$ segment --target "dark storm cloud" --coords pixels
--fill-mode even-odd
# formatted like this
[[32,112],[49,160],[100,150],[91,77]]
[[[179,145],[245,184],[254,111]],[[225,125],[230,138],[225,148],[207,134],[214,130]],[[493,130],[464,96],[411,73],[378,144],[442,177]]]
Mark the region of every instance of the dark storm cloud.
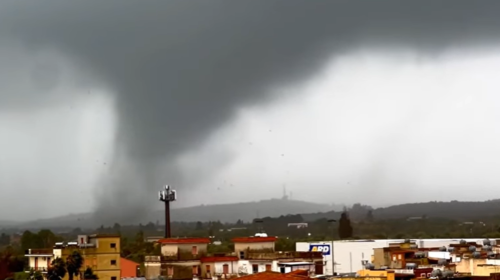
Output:
[[[162,183],[169,182],[183,186],[173,161],[180,153],[205,141],[211,131],[230,119],[236,108],[255,102],[263,102],[272,97],[269,93],[272,87],[307,80],[333,55],[338,55],[356,48],[410,48],[428,54],[436,54],[451,47],[464,48],[487,45],[500,39],[500,2],[496,1],[315,1],[271,1],[267,0],[229,1],[70,1],[4,2],[0,4],[0,39],[22,44],[30,53],[42,49],[52,49],[69,57],[82,71],[82,75],[90,75],[116,93],[118,129],[113,177],[105,179],[99,197],[101,213],[116,213],[117,207],[126,204],[129,211],[120,210],[119,215],[132,213],[139,215],[148,207],[144,201],[150,194],[141,190],[155,191]],[[52,87],[59,74],[58,69],[48,64],[41,64],[32,79],[42,87]],[[160,163],[166,160],[166,167],[159,169]]]

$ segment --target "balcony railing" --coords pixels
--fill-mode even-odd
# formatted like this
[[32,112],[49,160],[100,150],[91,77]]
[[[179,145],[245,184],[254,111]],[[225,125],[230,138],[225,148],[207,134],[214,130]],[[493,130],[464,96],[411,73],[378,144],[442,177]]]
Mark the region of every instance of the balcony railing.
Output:
[[248,251],[245,256],[245,259],[268,259],[272,260],[279,259],[303,259],[307,260],[316,259],[323,259],[323,256],[321,252],[258,252]]
[[27,249],[29,250],[25,250],[25,255],[41,255],[52,256],[53,254],[53,249]]
[[29,267],[25,268],[25,272],[30,272],[31,270],[36,271],[42,272],[43,273],[47,273],[48,267],[43,267],[37,266],[39,267]]
[[161,262],[176,261],[183,261],[198,260],[201,258],[206,256],[206,254],[205,252],[201,252],[197,254],[196,254],[180,252],[176,254],[174,254],[164,255],[160,257],[161,261]]

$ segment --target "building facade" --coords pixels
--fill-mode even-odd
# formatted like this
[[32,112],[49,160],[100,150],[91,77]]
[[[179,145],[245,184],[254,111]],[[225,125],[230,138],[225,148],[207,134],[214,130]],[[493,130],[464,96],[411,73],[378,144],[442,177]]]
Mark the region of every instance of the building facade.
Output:
[[[332,260],[335,259],[335,273],[345,274],[348,273],[354,273],[360,270],[364,269],[364,265],[371,262],[375,248],[381,248],[388,247],[392,244],[397,244],[406,241],[402,239],[382,239],[378,240],[335,240],[332,247],[332,241],[302,242],[296,242],[296,251],[301,252],[310,252],[322,248],[324,268],[325,268],[324,275],[332,275]],[[419,248],[447,246],[452,243],[458,243],[462,239],[411,239],[411,242],[415,243]],[[468,242],[481,242],[482,238],[473,238],[464,240]]]
[[[29,258],[29,264],[30,268],[41,272],[45,275],[53,260],[59,258],[65,260],[74,252],[79,252],[83,259],[81,270],[82,275],[86,268],[91,268],[100,280],[119,280],[121,276],[120,240],[120,236],[108,235],[79,235],[76,242],[60,243],[56,243],[54,247],[50,249],[30,249],[25,252],[25,256]],[[63,280],[69,279],[67,273]]]
[[207,238],[176,238],[162,239],[157,242],[161,245],[161,256],[146,256],[146,279],[154,279],[164,275],[169,279],[197,279],[227,278],[266,272],[286,272],[307,268],[311,274],[317,273],[322,274],[323,270],[323,261],[321,253],[315,252],[275,252],[275,245],[276,237],[254,237],[233,238],[234,248],[233,252],[211,255],[207,253],[207,245],[212,242]]

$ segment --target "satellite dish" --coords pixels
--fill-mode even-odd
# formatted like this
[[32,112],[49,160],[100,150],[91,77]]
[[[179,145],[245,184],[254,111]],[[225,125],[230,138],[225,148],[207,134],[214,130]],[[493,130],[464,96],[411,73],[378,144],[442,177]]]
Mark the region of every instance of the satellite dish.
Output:
[[417,264],[415,263],[407,263],[406,265],[407,269],[413,269],[417,267]]
[[415,244],[411,244],[410,247],[411,249],[415,249],[419,247]]
[[448,252],[454,252],[455,251],[455,247],[448,247],[447,251],[448,249]]
[[476,247],[474,246],[470,246],[469,249],[470,252],[475,252],[476,251]]
[[442,275],[442,271],[440,269],[436,269],[432,271],[431,276],[434,277],[441,277]]
[[415,254],[416,259],[417,258],[422,258],[426,256],[426,253],[421,251],[417,252]]
[[442,273],[442,277],[447,278],[452,277],[454,276],[454,272],[450,270],[444,270]]
[[479,252],[475,252],[471,255],[475,258],[480,258],[481,257],[481,253]]
[[372,263],[368,263],[366,264],[365,265],[365,269],[370,270],[374,269],[374,265]]
[[492,251],[492,246],[486,245],[482,247],[484,248],[483,249],[486,251]]
[[462,241],[461,239],[459,243],[462,245],[464,245],[468,243],[466,241],[462,239]]
[[448,251],[447,250],[445,246],[443,246],[439,248],[439,251],[444,252]]
[[496,257],[496,253],[494,252],[488,252],[487,254],[488,258],[495,258]]
[[485,245],[486,247],[486,245],[490,246],[491,245],[491,241],[487,238],[488,239],[483,240],[483,245]]

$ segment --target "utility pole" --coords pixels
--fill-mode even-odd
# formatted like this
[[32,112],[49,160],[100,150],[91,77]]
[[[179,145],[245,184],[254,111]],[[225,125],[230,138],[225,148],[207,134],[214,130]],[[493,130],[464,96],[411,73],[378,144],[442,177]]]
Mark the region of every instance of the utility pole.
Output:
[[332,276],[335,276],[335,259],[334,248],[334,244],[335,230],[334,223],[338,222],[337,221],[333,219],[329,219],[328,222],[332,224],[332,244],[331,248],[332,264]]
[[165,185],[165,190],[159,192],[159,200],[163,202],[164,202],[165,208],[165,238],[169,238],[171,237],[171,233],[170,210],[170,202],[178,200],[177,199],[176,191],[171,189],[169,185]]

